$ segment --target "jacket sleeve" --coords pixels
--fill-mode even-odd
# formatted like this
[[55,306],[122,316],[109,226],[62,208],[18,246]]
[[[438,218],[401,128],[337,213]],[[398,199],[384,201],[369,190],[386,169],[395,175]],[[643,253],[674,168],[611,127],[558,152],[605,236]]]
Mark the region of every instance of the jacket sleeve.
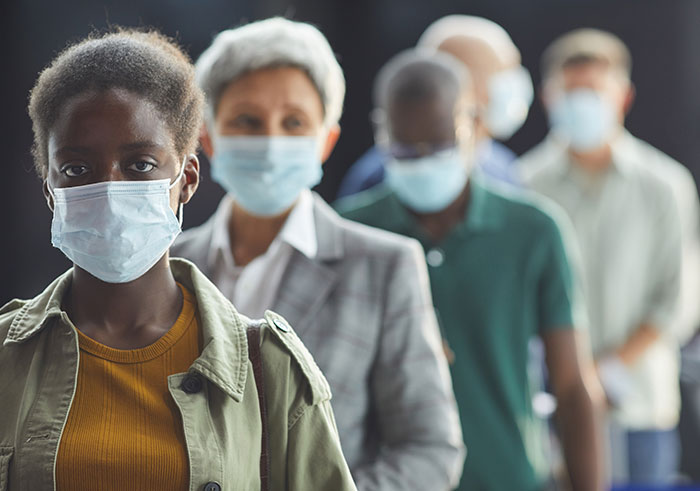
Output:
[[286,320],[274,312],[266,311],[265,316],[268,328],[264,329],[263,338],[274,342],[263,343],[261,350],[265,366],[265,390],[267,398],[269,436],[269,449],[271,453],[271,490],[307,491],[311,490],[356,491],[355,485],[342,451],[335,420],[330,404],[331,393],[327,381],[310,354]]
[[376,421],[371,425],[377,429],[380,442],[380,453],[371,463],[352,470],[359,491],[396,491],[427,490],[442,491],[455,488],[461,475],[465,454],[460,425],[450,377],[433,308],[426,265],[420,245],[412,240],[397,256],[386,280],[384,317],[377,357],[370,381]]
[[291,491],[326,490],[341,491],[355,491],[356,488],[342,452],[333,413],[328,400],[309,406],[294,420],[290,421],[290,427],[288,436],[287,489]]

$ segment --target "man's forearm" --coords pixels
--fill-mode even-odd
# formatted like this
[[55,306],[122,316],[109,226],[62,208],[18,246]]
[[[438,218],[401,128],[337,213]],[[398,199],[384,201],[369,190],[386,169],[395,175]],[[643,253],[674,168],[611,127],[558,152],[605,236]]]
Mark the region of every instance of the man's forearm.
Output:
[[599,490],[603,488],[602,442],[600,435],[600,424],[601,412],[592,399],[582,380],[579,384],[570,388],[567,394],[558,395],[557,423],[563,446],[567,468],[571,481],[573,490]]
[[645,323],[641,325],[630,335],[625,343],[621,347],[616,350],[616,354],[625,365],[629,366],[633,365],[660,336],[659,330],[650,324]]

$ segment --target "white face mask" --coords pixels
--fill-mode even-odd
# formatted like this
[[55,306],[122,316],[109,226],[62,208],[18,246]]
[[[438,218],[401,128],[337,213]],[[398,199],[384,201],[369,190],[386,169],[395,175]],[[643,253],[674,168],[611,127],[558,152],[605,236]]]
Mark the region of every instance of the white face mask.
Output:
[[523,66],[520,66],[499,72],[490,77],[488,81],[488,92],[489,100],[485,116],[485,123],[490,135],[497,139],[507,140],[524,124],[534,97],[534,91],[529,73]]
[[578,88],[565,93],[558,97],[550,109],[549,118],[551,129],[558,137],[568,143],[571,148],[577,151],[590,151],[600,148],[609,140],[617,126],[612,104],[607,101],[603,96],[592,89],[586,88]]
[[468,165],[457,146],[428,156],[412,159],[397,160],[393,159],[386,163],[386,183],[396,194],[399,200],[409,208],[422,213],[432,213],[442,210],[452,203],[465,188],[469,174]]
[[103,281],[110,283],[126,283],[139,278],[154,266],[170,247],[181,230],[181,224],[170,206],[170,190],[183,178],[186,156],[179,174],[172,185],[169,179],[149,181],[109,181],[81,186],[53,189],[54,213],[51,230],[53,246],[59,249],[78,266]]
[[215,151],[212,160],[212,179],[219,184],[247,211],[257,216],[273,216],[281,213],[292,205],[304,189],[310,189],[321,181],[323,173],[320,157],[320,146],[318,138],[313,136],[220,136],[215,137]]

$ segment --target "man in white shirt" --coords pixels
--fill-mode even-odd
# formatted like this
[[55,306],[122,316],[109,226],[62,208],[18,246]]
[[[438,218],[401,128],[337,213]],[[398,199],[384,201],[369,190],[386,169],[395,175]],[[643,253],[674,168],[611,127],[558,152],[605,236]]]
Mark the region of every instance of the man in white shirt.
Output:
[[[630,79],[631,57],[623,42],[609,33],[591,29],[578,29],[555,40],[543,54],[543,100],[549,115],[551,131],[546,140],[520,158],[519,166],[524,183],[556,201],[567,211],[575,226],[582,254],[593,351],[597,361],[598,372],[610,404],[612,476],[615,481],[657,483],[670,481],[678,466],[678,441],[676,432],[680,403],[678,385],[678,337],[687,335],[698,317],[688,301],[678,310],[680,284],[685,297],[697,292],[698,197],[691,175],[684,167],[627,132],[622,125],[635,95]],[[681,261],[689,273],[681,283]]]

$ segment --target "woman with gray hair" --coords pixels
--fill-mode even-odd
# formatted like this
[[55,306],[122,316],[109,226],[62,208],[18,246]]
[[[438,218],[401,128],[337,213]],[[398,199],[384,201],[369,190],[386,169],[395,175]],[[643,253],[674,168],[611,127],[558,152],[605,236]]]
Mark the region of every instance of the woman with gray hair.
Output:
[[322,33],[308,24],[273,18],[220,33],[196,63],[197,80],[205,93],[208,114],[200,142],[212,165],[212,178],[228,192],[213,217],[201,226],[187,231],[173,247],[173,253],[193,260],[240,310],[250,317],[262,317],[268,307],[284,315],[294,326],[326,376],[334,395],[332,402],[343,450],[359,490],[447,490],[457,485],[464,457],[458,416],[430,294],[427,272],[420,245],[415,241],[344,220],[310,189],[322,179],[322,165],[337,142],[345,87],[342,71]]

